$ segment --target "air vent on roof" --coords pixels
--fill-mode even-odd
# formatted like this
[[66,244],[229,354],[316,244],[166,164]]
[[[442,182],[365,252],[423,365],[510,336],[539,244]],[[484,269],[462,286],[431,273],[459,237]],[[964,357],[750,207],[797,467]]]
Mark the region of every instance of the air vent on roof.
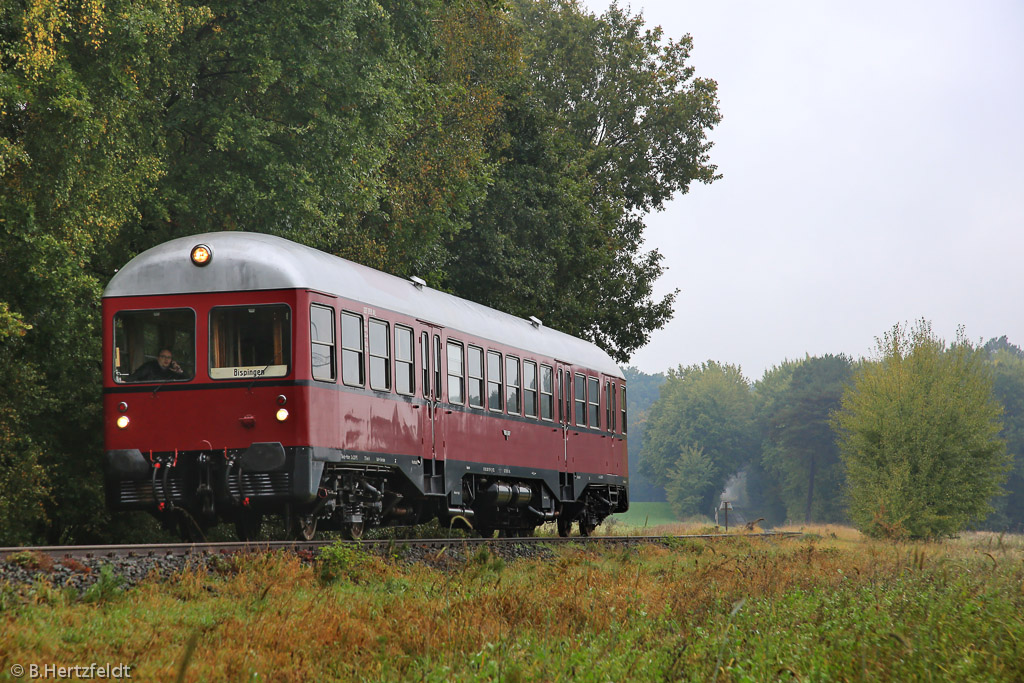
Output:
[[427,284],[424,280],[416,276],[412,276],[408,279],[419,289],[422,289]]
[[538,329],[544,325],[541,320],[534,316],[530,316],[529,319],[531,323],[534,327]]

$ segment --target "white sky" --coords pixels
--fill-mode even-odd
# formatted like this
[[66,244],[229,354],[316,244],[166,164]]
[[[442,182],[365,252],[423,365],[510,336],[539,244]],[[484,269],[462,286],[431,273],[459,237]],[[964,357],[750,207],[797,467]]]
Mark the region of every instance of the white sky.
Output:
[[[647,220],[647,246],[663,252],[668,271],[659,282],[658,293],[679,289],[674,319],[633,356],[632,364],[649,373],[712,359],[739,365],[752,381],[783,360],[828,353],[870,356],[876,338],[899,322],[928,318],[939,336],[952,341],[959,324],[973,341],[1004,335],[1024,347],[1024,30],[1024,1],[847,2],[635,0],[630,7],[675,39],[689,32],[695,41],[691,61],[699,76],[717,80],[723,122],[711,132],[713,161],[725,177],[709,186],[699,184]],[[583,0],[589,11],[603,13],[609,2]]]

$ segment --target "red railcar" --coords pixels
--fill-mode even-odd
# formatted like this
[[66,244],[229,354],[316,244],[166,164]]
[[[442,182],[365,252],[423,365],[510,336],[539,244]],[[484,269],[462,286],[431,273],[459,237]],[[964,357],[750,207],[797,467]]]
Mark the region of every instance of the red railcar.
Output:
[[358,537],[369,526],[421,523],[437,516],[443,523],[468,525],[482,533],[528,534],[544,521],[556,521],[562,535],[574,524],[586,535],[609,514],[629,507],[624,376],[610,357],[593,344],[425,286],[421,281],[401,279],[271,235],[223,231],[174,240],[140,254],[114,276],[103,296],[106,496],[111,509],[146,509],[191,536],[220,521],[234,522],[241,538],[253,537],[266,514],[281,514],[294,534],[310,538],[318,525]]

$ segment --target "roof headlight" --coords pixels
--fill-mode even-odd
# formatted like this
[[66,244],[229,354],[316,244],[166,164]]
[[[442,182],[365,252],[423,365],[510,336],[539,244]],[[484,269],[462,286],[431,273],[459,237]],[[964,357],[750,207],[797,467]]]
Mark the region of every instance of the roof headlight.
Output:
[[194,265],[199,266],[207,266],[212,259],[212,251],[210,247],[204,244],[194,246],[191,252],[191,259]]

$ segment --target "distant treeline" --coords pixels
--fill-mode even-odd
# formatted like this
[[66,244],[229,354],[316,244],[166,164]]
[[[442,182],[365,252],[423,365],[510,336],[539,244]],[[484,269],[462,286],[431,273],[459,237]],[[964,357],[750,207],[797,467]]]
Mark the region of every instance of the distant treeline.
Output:
[[0,543],[130,540],[151,533],[135,521],[106,515],[101,486],[99,294],[115,270],[139,252],[174,237],[219,229],[270,232],[403,276],[418,275],[433,286],[595,341],[623,362],[670,318],[674,294],[656,298],[651,286],[662,270],[660,253],[642,250],[643,217],[695,183],[717,178],[706,135],[720,120],[715,83],[689,67],[690,36],[669,39],[617,5],[596,17],[571,0],[275,0],[243,2],[37,0],[0,3],[0,428]]
[[765,517],[769,523],[854,523],[875,535],[932,536],[951,534],[966,525],[995,530],[1024,530],[1024,351],[1001,336],[977,348],[961,337],[950,346],[935,338],[928,323],[922,320],[911,330],[898,325],[880,341],[876,357],[856,361],[839,354],[782,362],[754,382],[743,376],[738,367],[713,361],[650,376],[628,367],[631,486],[634,500],[668,500],[679,517],[712,516],[728,482],[734,503],[750,517]]

